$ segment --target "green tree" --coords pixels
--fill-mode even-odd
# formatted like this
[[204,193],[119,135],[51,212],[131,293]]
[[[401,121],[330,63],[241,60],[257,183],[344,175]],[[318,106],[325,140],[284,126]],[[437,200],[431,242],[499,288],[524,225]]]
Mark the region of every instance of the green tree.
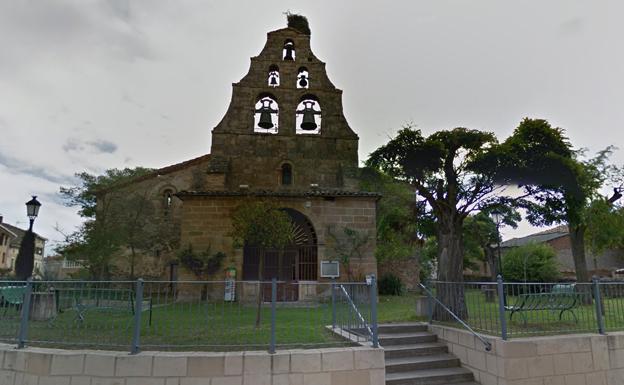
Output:
[[[293,225],[289,215],[270,201],[252,201],[250,200],[239,205],[232,214],[232,230],[231,235],[234,239],[235,245],[239,246],[248,245],[258,247],[264,249],[277,249],[279,258],[278,263],[280,270],[278,276],[282,276],[282,270],[283,249],[293,241]],[[264,266],[264,255],[261,255],[258,268],[258,278],[260,283],[257,301],[256,327],[260,327],[261,317],[262,296],[261,285],[263,280]]]
[[157,250],[169,252],[177,248],[179,239],[178,223],[160,212],[155,206],[149,190],[128,185],[133,179],[150,171],[143,168],[136,169],[108,170],[102,175],[96,176],[86,173],[77,174],[79,185],[72,187],[61,187],[60,193],[68,206],[79,208],[79,214],[86,220],[76,232],[67,235],[65,242],[56,250],[70,259],[79,260],[88,271],[90,276],[95,279],[109,279],[114,272],[114,262],[119,258],[127,258],[128,262],[130,279],[134,279],[137,262],[145,253]]
[[[498,143],[493,133],[457,128],[447,131],[439,131],[427,137],[423,136],[421,131],[408,127],[399,131],[397,136],[371,154],[367,164],[411,185],[426,202],[424,211],[430,213],[434,219],[433,224],[437,241],[438,281],[463,282],[464,253],[463,234],[463,223],[470,213],[475,212],[493,203],[495,199],[494,170],[496,166],[490,154],[490,149]],[[441,301],[446,304],[460,317],[467,317],[467,312],[463,292],[445,290],[442,286],[438,291]],[[442,309],[436,308],[434,315],[436,319],[443,320],[449,317]]]
[[596,270],[597,268],[597,256],[606,250],[611,249],[620,249],[624,248],[624,208],[620,205],[615,204],[612,202],[619,198],[616,190],[616,194],[611,199],[601,198],[595,199],[589,206],[586,213],[586,219],[587,231],[586,233],[587,247],[594,257],[593,263]]
[[598,153],[596,157],[583,160],[583,151],[574,151],[562,129],[552,127],[546,120],[525,118],[512,134],[499,148],[501,166],[498,174],[505,183],[520,185],[529,198],[518,200],[518,206],[527,210],[527,219],[534,225],[540,226],[564,223],[568,225],[576,273],[578,282],[588,282],[589,278],[585,254],[586,212],[589,202],[599,196],[599,191],[609,177],[612,168],[607,161],[613,150],[612,146]]
[[541,243],[533,243],[514,248],[505,253],[503,257],[503,269],[505,273],[505,280],[513,282],[555,282],[559,277],[559,267],[556,258],[556,252],[551,246]]

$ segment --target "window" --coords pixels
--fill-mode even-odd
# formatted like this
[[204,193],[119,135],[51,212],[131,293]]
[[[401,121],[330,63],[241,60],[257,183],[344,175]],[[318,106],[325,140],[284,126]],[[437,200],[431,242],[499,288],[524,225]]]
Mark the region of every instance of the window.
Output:
[[296,111],[296,134],[319,134],[321,129],[321,110],[320,105],[316,97],[312,95],[304,95],[301,99]]
[[300,67],[298,71],[296,87],[300,89],[304,88],[305,89],[309,88],[309,75],[308,71],[306,67]]
[[43,253],[43,249],[41,248],[37,248],[36,247],[35,252],[37,255],[41,255]]
[[292,170],[292,166],[288,163],[284,163],[281,168],[281,184],[285,186],[292,185],[293,179]]
[[6,261],[6,254],[4,251],[2,254],[2,264],[4,265]]
[[260,97],[255,106],[254,125],[254,132],[263,133],[271,133],[276,134],[278,131],[278,113],[279,115],[278,105],[274,97],[270,95],[266,94]]
[[276,65],[272,65],[269,67],[268,80],[268,85],[271,87],[278,87],[280,84],[280,80],[279,69]]
[[165,215],[169,214],[173,207],[173,202],[174,192],[172,189],[168,188],[168,189],[164,190],[162,194],[163,203],[163,207]]
[[283,60],[289,60],[294,61],[295,59],[295,49],[294,42],[289,39],[285,41],[283,51]]

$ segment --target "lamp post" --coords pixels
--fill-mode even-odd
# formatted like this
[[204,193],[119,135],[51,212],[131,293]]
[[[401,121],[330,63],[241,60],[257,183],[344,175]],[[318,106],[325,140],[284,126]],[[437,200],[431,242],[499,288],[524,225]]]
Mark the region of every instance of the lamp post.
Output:
[[497,262],[498,268],[497,275],[502,275],[502,264],[501,251],[500,242],[501,238],[500,233],[500,225],[503,218],[503,214],[495,208],[490,214],[493,221],[495,222],[497,231],[497,254],[498,264]]
[[34,266],[35,250],[35,236],[32,230],[35,218],[37,217],[41,203],[37,201],[36,196],[33,196],[31,200],[26,203],[27,215],[30,221],[29,229],[24,235],[22,239],[16,260],[15,269],[15,275],[20,280],[25,280],[32,276]]
[[38,197],[32,195],[32,199],[30,201],[26,202],[27,214],[28,217],[30,222],[29,227],[29,231],[31,231],[32,232],[34,221],[38,214],[41,204],[36,198]]

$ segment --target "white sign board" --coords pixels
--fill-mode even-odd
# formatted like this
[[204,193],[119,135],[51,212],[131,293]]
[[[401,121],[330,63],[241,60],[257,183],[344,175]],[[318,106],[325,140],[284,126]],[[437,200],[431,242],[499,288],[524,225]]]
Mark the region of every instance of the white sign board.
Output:
[[321,261],[321,277],[326,278],[337,278],[340,276],[339,267],[340,266],[338,261]]

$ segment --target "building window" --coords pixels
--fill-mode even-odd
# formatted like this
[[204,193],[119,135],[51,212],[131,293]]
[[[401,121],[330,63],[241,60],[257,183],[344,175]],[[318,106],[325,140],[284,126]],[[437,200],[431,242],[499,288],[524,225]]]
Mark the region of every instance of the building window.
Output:
[[300,89],[305,89],[309,88],[309,75],[308,71],[306,67],[300,67],[298,71],[296,87]]
[[43,251],[43,249],[41,248],[37,248],[36,247],[35,252],[38,255],[42,255]]
[[281,168],[281,184],[285,186],[293,185],[292,184],[293,180],[292,165],[288,163],[284,163]]
[[283,51],[283,60],[287,60],[294,61],[295,59],[295,49],[294,42],[289,39],[285,41]]
[[164,195],[162,196],[163,202],[163,207],[165,215],[169,214],[173,208],[173,203],[174,191],[171,189],[167,189],[165,190],[164,190],[162,194]]
[[6,261],[6,254],[4,251],[2,254],[2,264],[4,265]]
[[280,80],[279,69],[276,65],[272,65],[269,67],[268,80],[268,85],[271,87],[278,87],[280,84]]
[[279,109],[277,101],[270,95],[261,95],[255,106],[254,125],[254,132],[263,133],[271,133],[276,134],[278,131]]
[[301,99],[296,111],[296,134],[319,134],[321,129],[321,110],[320,105],[316,97],[312,95],[304,95]]

